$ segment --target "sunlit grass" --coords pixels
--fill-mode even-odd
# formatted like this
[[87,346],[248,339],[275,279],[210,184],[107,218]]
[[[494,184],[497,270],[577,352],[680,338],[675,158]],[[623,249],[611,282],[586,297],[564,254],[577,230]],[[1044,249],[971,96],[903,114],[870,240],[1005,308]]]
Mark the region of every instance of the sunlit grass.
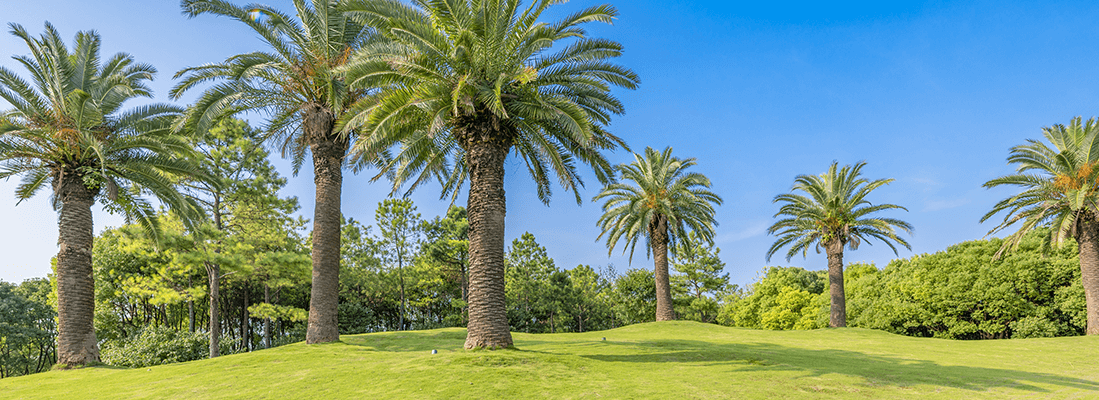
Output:
[[1099,398],[1099,337],[986,341],[958,341],[912,338],[863,329],[836,329],[809,331],[757,331],[686,322],[667,322],[636,325],[608,331],[575,334],[514,334],[517,350],[463,351],[464,329],[451,329],[344,336],[342,343],[306,346],[301,344],[208,360],[141,369],[88,368],[0,380],[0,398],[112,399],[169,398],[193,399],[212,398],[362,398],[506,398],[510,399],[631,398],[688,399],[769,398]]

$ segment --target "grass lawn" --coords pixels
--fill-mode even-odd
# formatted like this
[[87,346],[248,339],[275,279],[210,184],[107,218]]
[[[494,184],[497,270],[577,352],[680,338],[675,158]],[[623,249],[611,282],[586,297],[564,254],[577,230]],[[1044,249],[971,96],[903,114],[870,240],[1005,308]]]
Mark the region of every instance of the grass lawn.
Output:
[[300,344],[207,360],[132,370],[102,367],[63,371],[0,380],[0,398],[105,399],[337,398],[360,399],[472,398],[535,399],[651,398],[655,399],[908,398],[1034,398],[1099,398],[1099,337],[981,341],[956,341],[905,337],[864,329],[829,329],[810,331],[766,331],[732,328],[689,322],[661,322],[580,334],[514,334],[517,350],[463,351],[464,329],[450,329],[343,336],[343,342],[309,346]]

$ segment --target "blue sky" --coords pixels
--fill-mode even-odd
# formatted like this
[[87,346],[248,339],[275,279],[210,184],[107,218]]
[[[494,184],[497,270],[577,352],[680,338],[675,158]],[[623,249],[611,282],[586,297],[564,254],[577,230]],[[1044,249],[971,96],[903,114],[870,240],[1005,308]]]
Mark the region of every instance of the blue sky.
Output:
[[[1099,73],[1094,21],[1099,20],[1099,4],[1088,2],[875,2],[859,3],[630,0],[612,2],[621,14],[614,26],[592,26],[589,33],[621,42],[627,51],[619,62],[639,73],[642,83],[637,91],[617,91],[628,111],[610,127],[636,151],[672,146],[677,156],[698,158],[697,171],[708,175],[726,204],[718,209],[717,243],[733,283],[749,284],[766,265],[794,265],[816,270],[826,268],[826,257],[811,252],[807,258],[765,260],[765,252],[774,239],[764,233],[777,209],[772,197],[789,190],[795,175],[822,173],[833,159],[847,165],[864,159],[866,177],[897,179],[877,192],[870,201],[900,204],[910,211],[885,214],[913,223],[912,251],[901,250],[900,257],[941,251],[954,243],[982,238],[993,225],[977,221],[996,201],[1013,193],[1010,189],[984,190],[983,182],[1012,171],[1005,161],[1010,147],[1039,136],[1042,127],[1097,114]],[[118,0],[89,2],[43,0],[5,5],[2,21],[20,23],[36,35],[48,19],[69,39],[77,30],[96,29],[103,37],[103,54],[125,51],[161,70],[154,84],[158,101],[165,101],[174,71],[260,48],[257,40],[239,23],[207,16],[189,20],[181,15],[176,1],[131,2]],[[603,243],[595,242],[600,205],[587,202],[580,207],[559,187],[549,208],[540,203],[522,164],[509,158],[506,183],[508,197],[507,232],[509,241],[529,230],[561,267],[614,265],[621,272],[630,266],[619,249],[609,258]],[[0,234],[0,280],[14,281],[45,275],[56,249],[56,215],[48,205],[48,192],[15,207],[15,179],[0,184]],[[389,193],[386,183],[370,183],[367,174],[345,178],[344,215],[372,222],[374,207]],[[291,179],[285,194],[300,197],[305,217],[312,216],[313,177],[306,171]],[[846,262],[872,261],[882,268],[895,256],[885,245],[877,244],[846,253]],[[425,186],[411,197],[427,217],[441,214],[449,203],[438,200],[437,186]],[[0,65],[23,73],[7,55],[26,53],[26,47],[8,34],[0,34]],[[552,10],[559,15],[607,1],[573,0]],[[97,231],[122,221],[97,209]],[[601,189],[588,172],[588,186],[580,195],[588,200]],[[632,161],[629,152],[619,151],[608,155],[615,164]],[[651,262],[638,253],[631,267],[651,269]],[[281,173],[291,175],[287,162],[279,160]],[[289,1],[271,1],[275,5],[290,10]]]

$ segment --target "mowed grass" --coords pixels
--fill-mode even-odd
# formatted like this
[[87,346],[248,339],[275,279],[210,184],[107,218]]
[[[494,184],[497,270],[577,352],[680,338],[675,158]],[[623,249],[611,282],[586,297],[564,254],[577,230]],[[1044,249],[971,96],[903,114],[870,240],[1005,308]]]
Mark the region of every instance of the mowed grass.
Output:
[[259,399],[435,399],[439,398],[502,399],[638,399],[923,398],[1034,398],[1099,398],[1099,337],[981,341],[955,341],[906,337],[865,329],[829,329],[810,331],[766,331],[730,328],[690,322],[661,322],[580,334],[514,334],[517,350],[463,351],[464,329],[447,329],[345,336],[342,342],[320,345],[300,344],[207,360],[132,370],[102,367],[63,371],[0,380],[0,398],[33,399],[211,399],[234,398]]

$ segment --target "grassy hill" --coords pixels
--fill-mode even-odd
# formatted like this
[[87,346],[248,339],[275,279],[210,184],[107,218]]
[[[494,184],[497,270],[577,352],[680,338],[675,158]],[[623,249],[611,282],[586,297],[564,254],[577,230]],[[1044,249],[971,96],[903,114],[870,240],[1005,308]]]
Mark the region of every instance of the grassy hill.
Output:
[[0,380],[0,398],[34,399],[259,398],[358,398],[505,398],[509,399],[632,398],[682,399],[865,398],[1099,398],[1099,337],[986,341],[954,341],[905,337],[865,329],[836,329],[809,331],[758,331],[687,322],[667,322],[636,325],[608,331],[574,334],[513,334],[518,350],[462,351],[464,329],[451,329],[344,336],[342,343],[308,346],[301,344],[208,360],[131,370],[102,367],[49,373]]

